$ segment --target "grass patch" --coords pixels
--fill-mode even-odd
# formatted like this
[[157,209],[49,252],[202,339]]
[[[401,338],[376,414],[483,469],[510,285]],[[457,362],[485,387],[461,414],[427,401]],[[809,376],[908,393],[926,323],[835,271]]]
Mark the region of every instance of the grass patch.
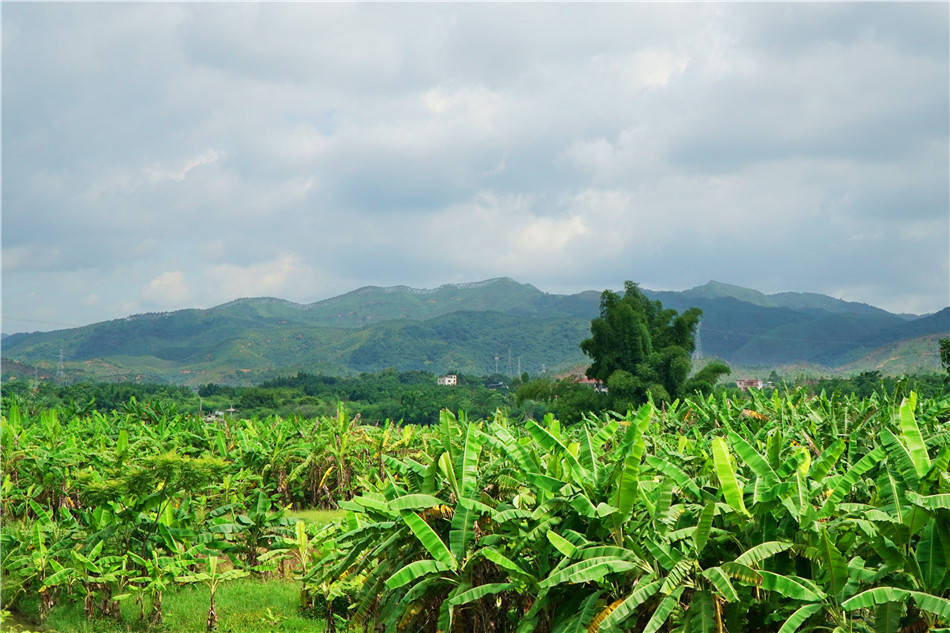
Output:
[[[297,581],[282,579],[264,580],[245,578],[223,584],[216,593],[216,610],[218,617],[218,632],[223,633],[322,633],[325,629],[325,620],[305,617],[298,610],[300,585]],[[37,631],[64,633],[127,633],[131,631],[148,631],[147,627],[139,620],[137,604],[123,604],[123,621],[103,620],[86,620],[80,604],[58,606],[49,615],[43,628],[33,625]],[[164,602],[164,625],[150,630],[159,633],[204,633],[209,602],[209,592],[207,587],[192,585],[166,595]]]
[[323,525],[343,518],[345,514],[345,510],[332,510],[308,509],[306,510],[295,510],[286,512],[286,516],[295,520],[302,520],[308,523],[316,525]]

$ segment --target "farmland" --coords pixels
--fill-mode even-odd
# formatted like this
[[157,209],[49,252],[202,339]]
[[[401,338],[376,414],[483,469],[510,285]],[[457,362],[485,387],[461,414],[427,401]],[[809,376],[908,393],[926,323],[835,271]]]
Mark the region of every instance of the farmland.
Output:
[[145,404],[111,412],[20,409],[15,399],[5,402],[2,433],[2,555],[4,607],[38,630],[254,630],[566,631],[919,631],[950,627],[950,394],[928,399],[899,389],[866,397],[811,395],[804,391],[701,396],[619,413],[590,414],[570,426],[549,415],[533,421],[501,413],[478,420],[444,410],[435,425],[362,424],[360,416],[340,405],[331,416],[205,420]]

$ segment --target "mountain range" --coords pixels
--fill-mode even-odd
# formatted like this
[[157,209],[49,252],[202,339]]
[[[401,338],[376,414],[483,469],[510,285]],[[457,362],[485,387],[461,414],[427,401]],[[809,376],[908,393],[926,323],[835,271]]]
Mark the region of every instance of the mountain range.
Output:
[[[154,381],[196,385],[211,382],[250,384],[277,375],[306,371],[311,373],[348,374],[387,368],[428,370],[436,373],[455,371],[473,374],[582,371],[586,361],[578,346],[589,334],[590,320],[599,313],[600,291],[588,291],[567,295],[551,294],[505,277],[473,283],[445,285],[435,289],[371,286],[307,305],[274,298],[245,298],[211,308],[145,314],[64,330],[3,336],[3,374],[5,378],[56,377],[61,359],[64,376],[71,381],[88,379]],[[760,374],[769,370],[847,373],[873,369],[892,374],[938,370],[937,339],[950,335],[950,307],[926,316],[891,313],[866,304],[846,301],[819,294],[788,292],[772,294],[713,281],[685,291],[644,291],[649,297],[679,311],[695,306],[704,311],[698,334],[698,357],[730,362],[737,374]]]

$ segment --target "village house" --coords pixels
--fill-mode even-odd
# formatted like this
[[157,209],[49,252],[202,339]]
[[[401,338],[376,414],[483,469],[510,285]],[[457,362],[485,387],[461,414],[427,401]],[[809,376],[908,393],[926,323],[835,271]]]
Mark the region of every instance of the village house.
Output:
[[761,389],[766,385],[762,379],[740,379],[736,381],[737,387],[743,390],[754,389]]

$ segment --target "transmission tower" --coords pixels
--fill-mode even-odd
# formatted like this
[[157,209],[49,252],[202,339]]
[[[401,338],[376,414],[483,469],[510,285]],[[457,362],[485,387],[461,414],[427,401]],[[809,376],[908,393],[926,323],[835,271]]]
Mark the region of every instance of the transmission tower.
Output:
[[61,346],[59,353],[58,369],[57,378],[60,385],[65,385],[64,357],[64,351]]

